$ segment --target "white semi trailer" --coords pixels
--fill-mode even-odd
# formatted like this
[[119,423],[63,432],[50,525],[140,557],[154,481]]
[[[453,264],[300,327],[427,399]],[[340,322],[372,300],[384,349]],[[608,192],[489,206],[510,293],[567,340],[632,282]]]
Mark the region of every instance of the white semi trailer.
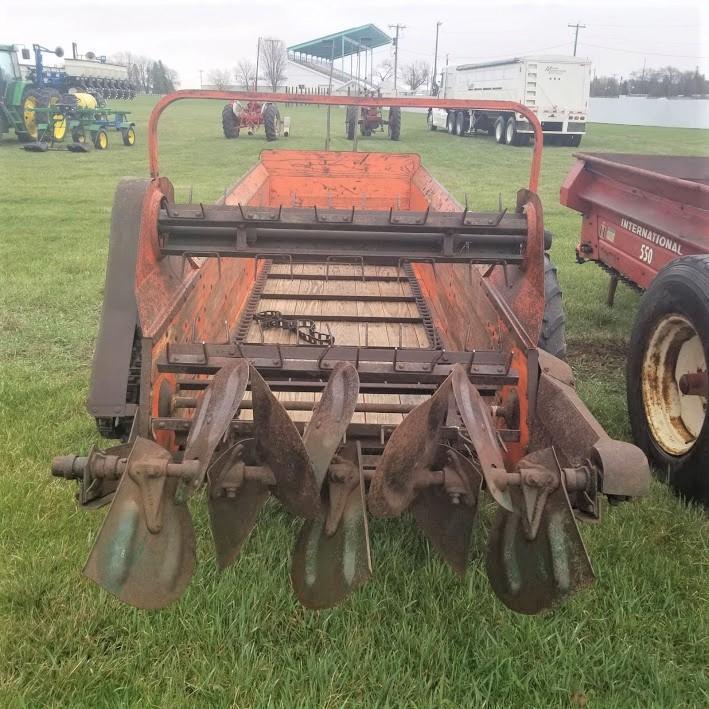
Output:
[[[446,67],[442,72],[438,98],[447,99],[478,99],[512,101],[520,103],[532,109],[540,120],[546,142],[556,142],[570,146],[578,146],[585,133],[591,80],[591,63],[585,59],[563,56],[536,56],[482,63]],[[446,129],[450,134],[462,136],[482,131],[494,136],[498,143],[513,145],[527,145],[534,134],[532,128],[523,115],[512,112],[445,109],[435,108],[428,111],[428,125],[431,130]]]

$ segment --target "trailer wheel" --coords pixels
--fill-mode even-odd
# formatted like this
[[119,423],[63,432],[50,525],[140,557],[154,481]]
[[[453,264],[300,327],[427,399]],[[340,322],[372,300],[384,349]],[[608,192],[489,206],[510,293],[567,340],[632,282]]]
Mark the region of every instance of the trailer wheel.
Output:
[[346,135],[348,140],[354,140],[357,127],[358,117],[358,106],[348,106],[346,114]]
[[447,130],[450,135],[456,135],[456,113],[449,112],[447,119]]
[[565,145],[569,147],[576,147],[580,146],[581,142],[582,136],[581,134],[573,134],[564,136],[563,140]]
[[508,145],[515,146],[519,145],[519,135],[516,128],[516,121],[513,116],[508,119],[506,124],[505,131],[505,143]]
[[[627,400],[632,432],[636,443],[654,461],[659,479],[669,483],[674,490],[685,497],[709,504],[709,432],[707,368],[709,361],[709,255],[686,257],[673,261],[659,273],[641,300],[631,335],[627,369]],[[692,392],[685,393],[688,381],[681,378],[688,373],[699,379]]]
[[494,131],[495,139],[498,144],[503,144],[505,141],[505,119],[501,116],[497,118],[494,127]]
[[566,347],[567,349],[565,330],[566,317],[563,304],[562,293],[558,278],[557,270],[550,258],[545,252],[544,259],[544,291],[545,299],[544,312],[541,331],[539,336],[538,347],[563,360],[566,360]]
[[466,111],[460,111],[456,113],[456,131],[455,131],[458,136],[463,137],[469,129],[469,117]]
[[434,124],[433,119],[432,111],[430,108],[427,115],[427,123],[429,130],[433,131],[437,131],[437,126]]
[[398,141],[400,137],[401,127],[401,109],[398,107],[393,107],[389,109],[388,124],[388,132],[390,140]]
[[239,137],[239,119],[235,114],[231,103],[224,106],[222,113],[222,127],[224,136],[228,139],[234,139]]
[[265,133],[267,141],[271,142],[278,139],[279,133],[280,114],[277,108],[274,104],[269,104],[264,108],[263,115],[263,121]]

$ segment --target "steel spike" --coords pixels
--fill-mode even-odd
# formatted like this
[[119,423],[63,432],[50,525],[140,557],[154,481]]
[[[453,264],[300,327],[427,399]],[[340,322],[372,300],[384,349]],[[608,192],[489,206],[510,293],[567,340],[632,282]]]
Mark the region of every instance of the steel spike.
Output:
[[[175,501],[176,479],[171,478],[164,481],[164,488],[159,501],[160,524],[158,533],[149,530],[141,485],[134,475],[126,473],[122,477],[107,516],[95,541],[84,569],[84,574],[124,602],[139,608],[152,609],[165,607],[179,598],[192,577],[195,561],[195,537],[190,513],[186,506]],[[171,460],[171,454],[156,442],[137,437],[128,458],[127,469],[148,460]]]
[[450,374],[432,396],[414,408],[395,429],[388,441],[371,482],[368,497],[368,506],[371,513],[378,517],[392,517],[399,516],[411,505],[417,493],[416,482],[420,472],[432,468],[437,456],[442,427],[447,414],[452,386],[452,378]]
[[448,458],[448,463],[444,467],[444,476],[448,465],[453,468],[464,489],[460,496],[452,497],[449,491],[442,486],[435,486],[421,489],[413,502],[412,509],[417,526],[428,539],[431,544],[459,576],[463,577],[467,569],[470,552],[471,535],[476,518],[483,477],[467,458],[450,448],[445,448],[445,454]]
[[[491,586],[500,600],[513,611],[526,614],[535,614],[559,605],[572,594],[593,582],[594,576],[590,561],[578,529],[565,486],[565,476],[556,471],[557,483],[533,497],[535,505],[543,505],[540,510],[529,513],[523,489],[510,488],[514,509],[511,513],[503,508],[499,510],[491,528],[486,552],[486,567]],[[546,467],[548,473],[556,468],[552,449],[546,449],[530,454],[520,462],[520,468],[526,461]]]
[[270,494],[268,486],[260,481],[252,480],[241,480],[238,487],[228,494],[222,489],[220,484],[229,473],[231,468],[243,462],[254,462],[254,440],[242,441],[228,449],[209,467],[207,493],[211,527],[215,545],[218,568],[224,569],[234,562],[255,525],[261,509],[266,502]]
[[235,359],[220,369],[214,376],[198,404],[193,417],[185,448],[183,461],[198,460],[200,464],[200,474],[182,487],[185,495],[191,494],[203,484],[205,474],[215,450],[231,423],[242,401],[249,378],[249,362],[244,359]]
[[492,496],[499,505],[510,512],[514,509],[507,485],[507,474],[500,450],[498,438],[490,415],[490,411],[476,388],[470,381],[463,365],[456,364],[451,375],[453,390],[457,407],[471,441],[478,456],[487,488]]

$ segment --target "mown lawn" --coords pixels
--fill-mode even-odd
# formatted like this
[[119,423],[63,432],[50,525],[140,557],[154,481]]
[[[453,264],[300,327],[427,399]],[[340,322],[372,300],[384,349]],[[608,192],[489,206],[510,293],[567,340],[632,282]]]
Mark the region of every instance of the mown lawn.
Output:
[[[162,612],[143,612],[121,605],[79,574],[104,513],[76,510],[71,486],[49,477],[49,460],[57,453],[87,450],[99,438],[84,408],[102,293],[112,195],[119,177],[147,175],[145,127],[152,99],[133,101],[139,144],[129,150],[115,136],[108,152],[27,154],[8,136],[0,145],[0,706],[137,706],[340,707],[344,706],[495,707],[696,707],[709,705],[709,527],[705,511],[682,504],[657,482],[646,500],[605,510],[602,524],[581,528],[598,577],[595,585],[557,611],[540,617],[521,617],[506,610],[490,591],[480,557],[492,508],[483,509],[475,559],[462,585],[430,550],[408,518],[372,524],[375,579],[338,609],[318,613],[302,610],[288,587],[290,549],[298,523],[270,503],[238,563],[223,574],[216,573],[205,508],[200,499],[192,505],[200,544],[198,569],[183,600]],[[558,205],[559,186],[573,161],[571,148],[545,149],[541,191],[547,225],[555,235],[552,255],[560,269],[569,320],[570,357],[582,395],[611,435],[628,438],[623,375],[627,341],[638,296],[621,286],[613,310],[603,305],[608,278],[593,265],[576,266],[573,249],[581,217]],[[531,149],[501,147],[488,138],[459,139],[425,130],[424,115],[405,113],[402,140],[394,145],[381,136],[360,140],[360,149],[419,152],[428,168],[460,199],[467,195],[472,208],[495,208],[501,191],[504,204],[513,206],[515,190],[525,185]],[[162,168],[183,200],[193,185],[195,199],[213,200],[253,163],[266,144],[261,136],[228,141],[221,136],[219,103],[189,101],[167,112],[161,128]],[[707,154],[708,132],[591,125],[584,150]],[[323,147],[326,109],[291,108],[293,135],[281,144],[294,148]],[[334,149],[346,149],[343,111],[333,111]]]

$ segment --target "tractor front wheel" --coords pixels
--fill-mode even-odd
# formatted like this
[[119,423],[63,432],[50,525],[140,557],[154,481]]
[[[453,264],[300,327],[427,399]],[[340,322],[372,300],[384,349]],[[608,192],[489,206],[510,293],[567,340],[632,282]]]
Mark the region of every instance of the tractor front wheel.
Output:
[[235,114],[231,103],[224,106],[222,113],[222,125],[224,136],[228,139],[234,139],[239,137],[239,132],[240,128],[239,123],[239,119]]
[[401,125],[401,111],[400,107],[393,107],[389,109],[388,128],[388,132],[390,140],[398,141],[400,137]]
[[134,127],[130,126],[130,127],[121,129],[123,144],[126,146],[131,147],[135,144],[136,140],[136,135]]
[[94,147],[98,150],[107,150],[109,142],[107,132],[103,129],[99,129],[95,134],[94,139],[93,137]]
[[263,115],[263,123],[267,141],[271,142],[277,140],[280,133],[280,114],[277,108],[274,104],[269,104],[264,108]]
[[709,255],[678,258],[660,271],[641,300],[631,335],[627,365],[627,402],[632,432],[636,444],[653,460],[658,477],[683,496],[709,506]]

